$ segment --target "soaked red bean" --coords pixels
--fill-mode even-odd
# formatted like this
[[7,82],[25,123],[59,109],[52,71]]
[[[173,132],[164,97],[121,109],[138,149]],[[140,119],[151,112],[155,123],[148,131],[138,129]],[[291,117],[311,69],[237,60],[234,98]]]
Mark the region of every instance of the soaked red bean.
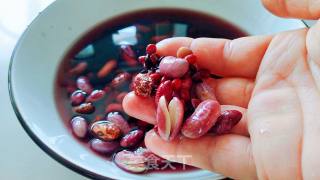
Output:
[[202,136],[207,133],[210,129],[216,123],[217,119],[220,114],[220,104],[216,101],[211,100],[208,100],[201,102],[197,107],[192,115],[185,121],[181,130],[182,134],[186,137],[194,139]]
[[155,44],[149,44],[146,48],[146,52],[147,54],[151,54],[156,53],[157,49],[157,48]]
[[93,92],[87,97],[86,102],[94,102],[98,101],[104,97],[105,95],[105,91],[103,90],[93,90],[95,91],[91,91]]
[[137,146],[139,142],[140,143],[144,136],[144,132],[143,131],[138,129],[139,130],[134,130],[130,132],[124,136],[122,138],[120,142],[120,145],[125,148],[132,147],[136,146],[136,144]]
[[125,134],[129,133],[131,129],[128,122],[124,118],[120,113],[116,112],[112,112],[107,115],[107,120],[113,123],[118,126],[123,134]]
[[121,130],[117,125],[112,122],[108,121],[97,121],[92,124],[91,124],[89,129],[90,129],[91,134],[97,138],[102,140],[105,141],[110,141],[115,140],[121,136]]
[[95,108],[92,103],[83,103],[78,106],[74,107],[74,111],[77,113],[82,114],[90,114],[94,112],[95,110]]
[[77,80],[77,87],[81,90],[87,93],[88,94],[90,94],[93,90],[93,88],[91,84],[90,83],[88,78],[83,76],[80,76]]
[[83,91],[81,90],[77,90],[73,92],[70,97],[71,105],[73,106],[77,106],[84,102],[86,98],[87,94]]
[[83,138],[87,135],[88,125],[87,120],[80,116],[75,116],[77,117],[72,118],[71,123],[72,130],[75,136],[77,136],[79,138]]
[[74,75],[78,75],[84,73],[84,72],[87,68],[88,64],[87,62],[82,62],[78,64],[74,67],[75,68],[70,69],[69,74]]
[[231,129],[240,121],[242,117],[242,113],[236,110],[226,110],[225,112],[224,110],[218,118],[216,124],[215,124],[210,131],[215,134],[219,135],[223,134],[230,133]]
[[116,152],[120,147],[119,142],[117,141],[111,141],[109,142],[103,141],[99,139],[93,139],[89,142],[90,144],[90,148],[96,152],[103,154],[110,154]]
[[116,88],[118,88],[126,84],[126,83],[130,83],[128,82],[131,78],[131,75],[129,73],[125,72],[119,74],[112,80],[111,85],[111,87]]

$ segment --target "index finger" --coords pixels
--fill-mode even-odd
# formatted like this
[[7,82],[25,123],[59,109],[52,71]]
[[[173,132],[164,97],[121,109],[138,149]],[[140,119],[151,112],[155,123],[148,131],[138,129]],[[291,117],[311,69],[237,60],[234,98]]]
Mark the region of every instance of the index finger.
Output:
[[320,4],[318,0],[262,0],[262,1],[264,5],[268,10],[276,15],[284,17],[290,17],[306,19],[318,19],[320,16]]
[[253,36],[249,37],[245,37],[233,40],[210,38],[200,38],[194,39],[185,37],[173,38],[167,39],[162,41],[157,44],[157,54],[162,55],[169,56],[167,55],[175,56],[177,51],[181,47],[189,47],[197,57],[197,64],[200,68],[204,68],[210,70],[214,74],[225,77],[226,76],[236,77],[255,78],[257,72],[261,61],[267,49],[272,38],[272,36]]

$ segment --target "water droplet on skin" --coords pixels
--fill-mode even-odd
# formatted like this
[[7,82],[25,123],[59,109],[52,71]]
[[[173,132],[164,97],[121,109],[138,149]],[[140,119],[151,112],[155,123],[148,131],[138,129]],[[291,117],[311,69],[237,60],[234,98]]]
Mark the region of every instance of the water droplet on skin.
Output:
[[268,130],[264,129],[260,129],[260,134],[265,134],[269,132]]

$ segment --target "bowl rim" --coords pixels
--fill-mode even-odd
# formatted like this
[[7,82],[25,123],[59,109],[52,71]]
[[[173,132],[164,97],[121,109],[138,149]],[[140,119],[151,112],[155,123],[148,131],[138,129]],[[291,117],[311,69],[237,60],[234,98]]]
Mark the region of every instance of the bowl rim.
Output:
[[[10,62],[8,72],[8,88],[11,104],[18,120],[21,125],[27,134],[39,148],[40,148],[54,160],[58,162],[62,165],[79,174],[89,178],[102,180],[108,178],[106,177],[86,169],[79,166],[75,163],[71,161],[67,160],[67,159],[60,155],[52,149],[47,146],[31,129],[26,122],[21,113],[16,103],[13,91],[12,82],[12,71],[13,63],[17,50],[18,47],[26,33],[34,22],[34,20],[33,20],[28,27],[24,30],[22,34],[19,38],[13,50],[12,54],[10,58]],[[43,10],[44,11],[48,8],[49,8],[57,1],[54,1]],[[37,19],[40,15],[39,13],[34,19]]]
[[[10,58],[10,62],[8,72],[8,87],[9,95],[11,103],[12,106],[17,118],[19,121],[21,125],[28,135],[33,141],[39,147],[53,159],[57,161],[62,165],[68,168],[73,171],[78,173],[86,177],[94,179],[112,179],[109,177],[107,177],[91,171],[78,165],[72,161],[68,160],[64,157],[60,155],[55,151],[46,145],[46,143],[44,142],[33,132],[31,127],[27,124],[20,111],[17,105],[14,94],[13,90],[12,75],[13,64],[15,57],[18,48],[25,36],[27,31],[31,28],[33,23],[35,19],[39,18],[40,14],[40,12],[23,32],[21,36],[19,38],[15,46],[11,56]],[[44,11],[45,11],[56,3],[58,1],[54,1],[43,10]],[[309,28],[310,26],[303,20],[299,20],[302,21],[305,26],[305,27]],[[218,178],[223,178],[223,176],[222,176]]]

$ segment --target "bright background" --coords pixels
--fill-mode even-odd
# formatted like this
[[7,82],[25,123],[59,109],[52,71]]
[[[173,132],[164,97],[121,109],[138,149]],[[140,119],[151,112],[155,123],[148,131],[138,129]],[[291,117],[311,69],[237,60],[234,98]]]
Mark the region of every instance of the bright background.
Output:
[[55,0],[0,0],[0,123],[0,180],[24,180],[28,179],[33,180],[55,180],[59,179],[64,180],[81,180],[85,178],[66,168],[51,158],[36,145],[29,137],[23,129],[16,117],[11,106],[8,91],[7,78],[10,57],[14,47],[19,37],[28,25],[37,15],[41,11]]

